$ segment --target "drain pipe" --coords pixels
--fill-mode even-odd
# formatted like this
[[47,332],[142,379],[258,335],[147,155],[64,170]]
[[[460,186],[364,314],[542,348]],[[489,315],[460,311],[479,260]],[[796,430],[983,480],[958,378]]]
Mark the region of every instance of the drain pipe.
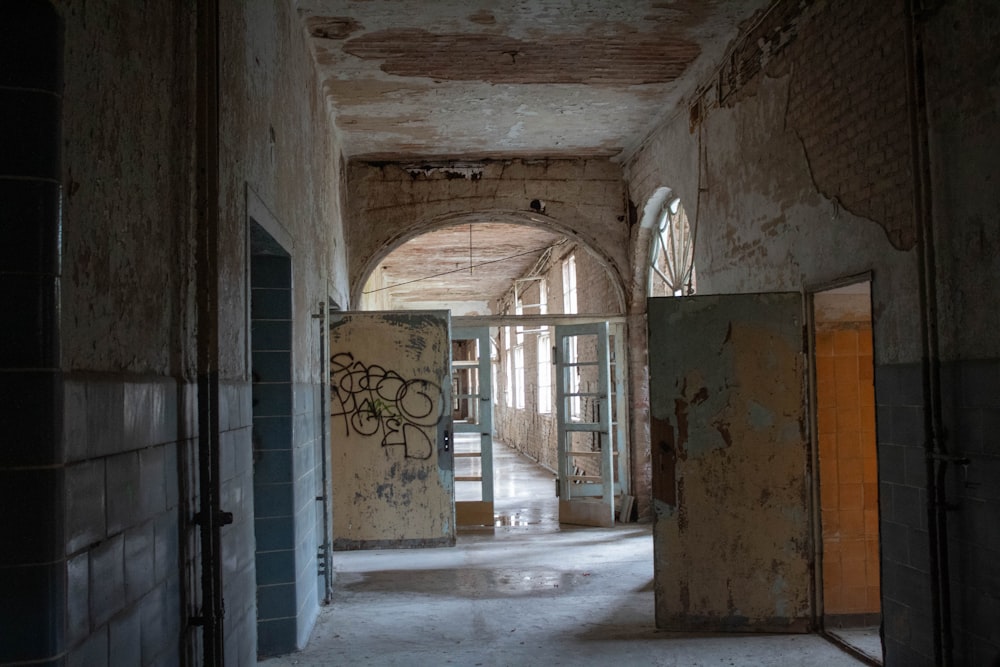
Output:
[[320,394],[320,456],[322,492],[316,499],[321,504],[323,536],[319,548],[320,571],[324,576],[323,602],[328,603],[332,600],[332,582],[333,570],[330,533],[331,518],[330,513],[332,499],[329,478],[329,412],[330,370],[328,308],[327,302],[321,300],[318,304],[318,312],[312,316],[319,321],[320,331],[320,353],[323,370],[321,374],[323,383]]
[[219,193],[219,10],[217,0],[201,0],[197,9],[196,120],[196,183],[197,205],[196,261],[197,311],[198,454],[199,464],[198,491],[200,507],[194,520],[200,528],[201,566],[201,614],[191,619],[191,623],[203,629],[203,659],[205,665],[224,665],[224,611],[222,593],[221,526],[232,521],[232,514],[222,513],[220,505],[221,484],[219,477],[219,312],[218,265]]
[[943,425],[940,371],[940,354],[936,266],[928,117],[924,44],[925,34],[922,23],[929,13],[920,0],[907,0],[905,28],[908,54],[907,80],[910,96],[910,118],[914,187],[914,210],[918,228],[919,284],[922,348],[926,484],[928,497],[927,509],[935,664],[947,667],[952,664],[952,637],[950,617],[950,591],[948,553],[946,478],[949,463],[957,460],[949,455]]

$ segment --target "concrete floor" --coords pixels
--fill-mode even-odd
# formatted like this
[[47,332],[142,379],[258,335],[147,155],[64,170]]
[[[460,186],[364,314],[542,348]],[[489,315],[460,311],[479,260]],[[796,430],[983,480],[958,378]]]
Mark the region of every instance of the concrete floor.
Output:
[[828,632],[836,638],[847,644],[876,663],[882,663],[883,657],[882,641],[877,626],[828,629]]
[[349,665],[458,665],[481,666],[536,665],[783,666],[832,667],[863,664],[816,635],[688,636],[656,631],[653,620],[652,543],[649,524],[624,524],[611,529],[559,527],[552,474],[499,445],[495,456],[497,528],[461,532],[456,548],[346,552],[335,553],[336,587],[334,602],[322,610],[310,644],[302,652],[259,662],[267,667]]

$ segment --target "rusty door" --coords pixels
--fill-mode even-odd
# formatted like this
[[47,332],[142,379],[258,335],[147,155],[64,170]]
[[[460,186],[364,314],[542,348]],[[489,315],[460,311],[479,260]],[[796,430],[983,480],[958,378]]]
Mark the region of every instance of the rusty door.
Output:
[[657,627],[678,631],[807,631],[811,619],[811,540],[808,505],[808,446],[806,434],[806,389],[801,296],[796,293],[648,299],[651,434],[654,510],[654,574]]
[[454,487],[450,382],[450,315],[445,311],[421,312],[391,312],[332,313],[330,327],[330,426],[334,548],[349,549],[454,545],[455,541]]

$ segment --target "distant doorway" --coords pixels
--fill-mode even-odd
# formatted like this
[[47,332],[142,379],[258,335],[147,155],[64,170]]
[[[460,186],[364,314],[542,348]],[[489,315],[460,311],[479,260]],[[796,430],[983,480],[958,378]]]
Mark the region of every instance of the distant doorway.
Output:
[[490,331],[488,327],[456,328],[452,332],[452,417],[454,425],[455,486],[456,494],[456,522],[458,526],[494,526],[493,424],[492,373]]
[[872,318],[870,280],[815,293],[812,300],[814,331],[813,360],[815,371],[815,419],[818,456],[819,518],[821,550],[820,578],[822,625],[827,633],[870,659],[881,662],[883,653],[878,629],[881,624],[878,502]]

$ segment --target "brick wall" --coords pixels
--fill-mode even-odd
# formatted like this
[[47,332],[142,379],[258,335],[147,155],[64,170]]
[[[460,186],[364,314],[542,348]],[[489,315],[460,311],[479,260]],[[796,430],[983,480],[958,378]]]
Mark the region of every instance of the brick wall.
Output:
[[[350,276],[356,302],[366,276],[393,247],[405,239],[444,225],[479,221],[514,222],[545,226],[582,242],[604,257],[619,281],[626,271],[628,227],[624,215],[624,186],[620,165],[604,159],[584,160],[534,160],[483,161],[467,164],[417,165],[352,162],[348,167],[349,207],[347,238],[351,248]],[[534,199],[545,201],[546,213],[542,222],[537,222],[529,203]]]
[[[904,255],[855,255],[850,262],[826,252],[825,259],[817,254],[838,235],[864,234],[880,245],[899,250],[912,249],[915,239],[909,110],[906,94],[906,55],[902,0],[885,3],[844,3],[781,1],[731,47],[722,67],[693,95],[688,114],[658,128],[625,164],[630,196],[639,211],[664,185],[679,196],[694,226],[700,225],[696,262],[700,292],[796,289],[805,281],[820,281],[866,270],[876,263],[915,266]],[[634,267],[643,265],[650,238],[635,225],[631,234]],[[645,293],[640,279],[633,278],[631,300]],[[895,340],[888,343],[896,355],[904,352]],[[863,230],[865,222],[877,224],[876,230]],[[911,304],[898,304],[900,312]]]
[[712,106],[732,107],[757,90],[756,85],[763,76],[789,76],[789,85],[784,112],[784,126],[794,133],[804,148],[816,190],[856,215],[879,222],[896,248],[911,248],[916,241],[907,87],[904,1],[896,0],[878,3],[848,3],[823,0],[806,4],[797,0],[779,0],[757,25],[736,42],[710,91],[704,91],[692,106],[691,121],[695,126]]

